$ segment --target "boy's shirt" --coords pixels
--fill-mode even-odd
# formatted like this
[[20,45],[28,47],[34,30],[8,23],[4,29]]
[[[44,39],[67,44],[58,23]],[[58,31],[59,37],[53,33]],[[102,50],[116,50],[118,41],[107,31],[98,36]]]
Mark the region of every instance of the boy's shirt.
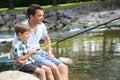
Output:
[[[20,57],[24,56],[24,55],[28,54],[28,53],[30,50],[29,46],[25,43],[27,42],[23,42],[19,40],[18,40],[17,44],[13,47],[13,53],[15,57],[15,60],[19,58]],[[35,61],[30,57],[29,57],[26,63],[27,64],[34,63]]]

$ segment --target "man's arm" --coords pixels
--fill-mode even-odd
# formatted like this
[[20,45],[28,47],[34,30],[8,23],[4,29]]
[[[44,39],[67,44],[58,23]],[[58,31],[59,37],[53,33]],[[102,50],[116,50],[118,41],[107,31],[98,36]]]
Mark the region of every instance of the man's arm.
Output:
[[52,58],[53,57],[55,56],[53,55],[51,50],[51,46],[50,43],[51,45],[51,40],[48,34],[45,36],[45,41],[46,45],[50,45],[48,47],[48,56]]

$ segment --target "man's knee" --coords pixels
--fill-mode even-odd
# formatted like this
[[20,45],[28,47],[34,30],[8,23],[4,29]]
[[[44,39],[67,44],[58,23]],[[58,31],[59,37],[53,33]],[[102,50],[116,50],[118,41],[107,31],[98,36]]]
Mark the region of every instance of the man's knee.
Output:
[[58,65],[59,70],[60,70],[64,71],[65,69],[65,71],[68,70],[68,66],[62,63]]

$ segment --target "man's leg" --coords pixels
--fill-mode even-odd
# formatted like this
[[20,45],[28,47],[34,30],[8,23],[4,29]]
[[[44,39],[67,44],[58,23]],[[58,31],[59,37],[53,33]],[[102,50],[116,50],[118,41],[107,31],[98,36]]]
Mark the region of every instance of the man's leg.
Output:
[[[38,62],[42,63],[42,64],[47,66],[51,68],[53,75],[55,79],[56,80],[62,80],[59,70],[56,65],[52,62],[50,61],[52,60],[45,58],[48,56],[43,56],[47,54],[44,52],[40,52],[42,53],[37,53],[36,55],[32,56],[33,59]],[[44,68],[44,70],[45,70],[45,69]]]
[[[51,67],[51,69],[53,73],[54,77],[56,74],[58,77],[59,78],[60,78],[60,79],[58,79],[56,80],[61,80],[61,79],[61,76],[62,78],[62,80],[69,80],[68,79],[68,67],[57,59],[55,58],[49,59],[45,51],[40,51],[40,52],[33,56],[31,57],[36,61],[38,61],[42,63],[47,66]],[[58,67],[57,68],[57,66],[58,66]],[[62,75],[59,75],[60,74]]]
[[58,68],[63,80],[68,80],[68,66],[66,66],[66,65],[62,63],[58,65]]
[[53,58],[49,60],[53,63],[53,64],[57,66],[57,70],[58,69],[60,74],[62,78],[62,80],[68,80],[68,66],[64,64],[56,58]]
[[55,80],[62,80],[62,78],[57,66],[54,64],[53,63],[50,67],[53,73]]

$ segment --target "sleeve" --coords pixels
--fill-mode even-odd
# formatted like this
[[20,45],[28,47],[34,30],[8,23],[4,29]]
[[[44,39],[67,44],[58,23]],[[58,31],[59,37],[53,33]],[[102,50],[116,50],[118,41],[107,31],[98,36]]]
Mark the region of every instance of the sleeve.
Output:
[[18,42],[18,38],[15,32],[14,34],[14,38],[12,44],[12,46],[16,46],[14,45]]
[[48,33],[48,32],[46,28],[45,24],[41,24],[43,25],[43,33],[42,37],[44,40],[44,38]]
[[19,48],[18,47],[14,47],[13,51],[16,59],[22,56],[21,54],[22,54]]

